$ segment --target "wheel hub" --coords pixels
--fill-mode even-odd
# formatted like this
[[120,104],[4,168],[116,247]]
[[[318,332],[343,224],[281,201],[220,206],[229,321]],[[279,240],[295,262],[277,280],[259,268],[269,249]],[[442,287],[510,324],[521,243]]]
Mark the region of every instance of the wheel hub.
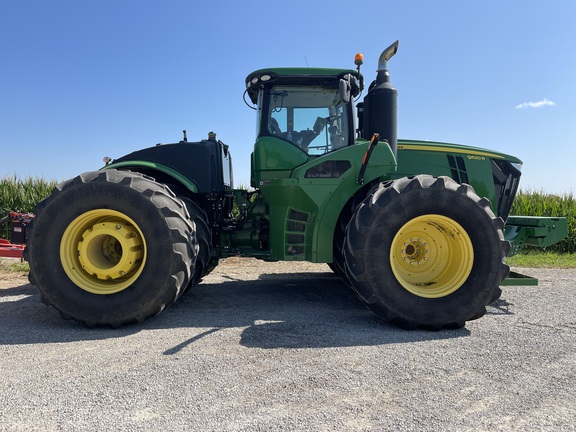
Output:
[[80,288],[93,294],[111,294],[124,290],[134,283],[144,268],[146,257],[146,246],[143,235],[136,223],[124,214],[117,211],[106,209],[97,209],[81,214],[69,224],[62,237],[60,245],[60,256],[63,269],[71,280]]
[[411,265],[421,265],[426,262],[428,258],[427,255],[431,252],[428,248],[428,244],[421,238],[414,239],[410,237],[409,242],[404,242],[405,247],[402,251],[403,259],[404,261],[408,261]]
[[446,216],[430,214],[414,218],[401,227],[392,242],[390,253],[390,261],[392,270],[397,280],[406,290],[420,297],[433,298],[438,298],[446,296],[456,291],[467,279],[472,269],[474,258],[473,245],[468,235],[461,225]]
[[117,279],[125,276],[133,271],[142,256],[142,244],[134,227],[128,226],[113,222],[102,222],[88,228],[82,235],[82,240],[78,244],[79,260],[82,267],[88,274],[93,275],[102,280]]

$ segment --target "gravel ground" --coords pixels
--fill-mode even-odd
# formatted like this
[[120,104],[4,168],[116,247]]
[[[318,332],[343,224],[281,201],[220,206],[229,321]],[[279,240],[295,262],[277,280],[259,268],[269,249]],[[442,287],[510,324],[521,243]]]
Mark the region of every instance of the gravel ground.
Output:
[[486,316],[459,330],[432,332],[399,330],[373,317],[325,266],[305,263],[265,263],[250,259],[227,259],[196,290],[186,295],[167,311],[141,325],[117,329],[88,329],[74,322],[62,320],[53,308],[44,307],[35,288],[29,285],[23,275],[0,273],[0,431],[160,431],[381,431],[388,430],[417,431],[576,431],[576,270],[523,270],[540,279],[540,287],[505,287],[502,298],[490,307]]

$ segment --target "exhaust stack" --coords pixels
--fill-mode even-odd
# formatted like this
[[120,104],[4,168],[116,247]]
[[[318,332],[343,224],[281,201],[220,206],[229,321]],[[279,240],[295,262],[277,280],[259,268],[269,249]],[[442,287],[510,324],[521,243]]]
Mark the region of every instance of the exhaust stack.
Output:
[[384,50],[379,59],[376,80],[370,85],[368,93],[364,99],[363,103],[362,126],[362,136],[369,141],[375,133],[379,134],[381,140],[387,140],[395,156],[397,155],[397,91],[390,83],[390,76],[388,70],[388,62],[397,53],[399,41],[396,41]]
[[376,82],[380,83],[385,82],[390,82],[390,76],[388,72],[388,62],[396,53],[398,49],[399,42],[398,40],[392,44],[387,48],[383,51],[379,58],[377,71],[378,73]]

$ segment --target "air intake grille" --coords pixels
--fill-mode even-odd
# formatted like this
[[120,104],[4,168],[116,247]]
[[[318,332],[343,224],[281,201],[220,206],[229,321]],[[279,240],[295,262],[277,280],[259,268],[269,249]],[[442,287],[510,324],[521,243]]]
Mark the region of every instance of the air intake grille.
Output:
[[492,159],[492,167],[495,190],[495,197],[498,211],[497,211],[499,218],[500,216],[505,222],[508,216],[509,216],[514,199],[518,190],[521,172],[513,166],[510,162],[503,160],[498,160]]
[[464,161],[462,157],[458,156],[449,155],[447,155],[448,161],[450,167],[452,179],[461,184],[464,183],[469,183],[468,177]]

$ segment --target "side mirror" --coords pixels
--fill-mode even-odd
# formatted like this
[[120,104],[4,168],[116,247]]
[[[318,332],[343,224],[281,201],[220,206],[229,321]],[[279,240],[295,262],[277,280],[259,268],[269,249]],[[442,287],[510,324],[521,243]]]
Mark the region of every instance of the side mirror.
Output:
[[320,133],[324,128],[328,122],[328,119],[326,118],[318,117],[315,122],[314,127],[313,125],[313,130],[316,135],[320,134]]
[[349,81],[344,79],[340,79],[339,86],[339,96],[341,100],[345,103],[349,103],[351,98],[351,88],[350,83]]

